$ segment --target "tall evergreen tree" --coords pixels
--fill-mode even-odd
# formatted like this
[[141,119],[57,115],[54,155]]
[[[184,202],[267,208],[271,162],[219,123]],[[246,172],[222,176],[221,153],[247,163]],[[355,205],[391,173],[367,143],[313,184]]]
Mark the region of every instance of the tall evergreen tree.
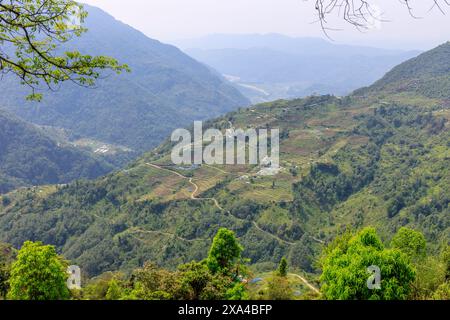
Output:
[[207,264],[209,269],[214,273],[220,272],[225,274],[233,272],[233,267],[238,267],[243,249],[236,238],[234,232],[225,228],[221,228],[218,232],[214,238],[207,260]]
[[277,275],[281,277],[286,277],[288,272],[288,263],[285,257],[283,257],[280,262],[277,271]]

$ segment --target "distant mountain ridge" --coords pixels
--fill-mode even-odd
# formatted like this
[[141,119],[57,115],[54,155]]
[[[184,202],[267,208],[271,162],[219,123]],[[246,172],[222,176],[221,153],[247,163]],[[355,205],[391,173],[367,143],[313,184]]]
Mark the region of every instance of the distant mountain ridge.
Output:
[[368,47],[335,44],[318,38],[295,38],[274,34],[266,35],[213,35],[198,39],[175,42],[181,46],[188,54],[212,67],[225,75],[233,77],[236,87],[254,102],[261,102],[284,98],[293,98],[305,96],[312,94],[326,94],[345,95],[358,88],[369,85],[380,78],[390,69],[396,65],[418,54],[420,52],[381,49]]
[[267,48],[293,54],[309,54],[312,52],[319,55],[327,55],[331,52],[336,55],[347,55],[351,52],[354,55],[374,56],[387,55],[394,55],[404,53],[404,50],[378,48],[367,46],[350,45],[330,42],[321,38],[307,37],[292,37],[280,34],[272,33],[267,34],[213,34],[202,37],[190,39],[175,40],[173,43],[184,50],[195,48],[206,50],[229,49],[238,49]]
[[14,79],[6,78],[0,82],[0,89],[9,94],[0,96],[0,105],[30,122],[68,129],[74,138],[87,137],[132,148],[138,152],[144,152],[161,142],[173,129],[186,125],[195,120],[210,118],[246,105],[250,102],[217,74],[174,47],[149,38],[140,32],[118,21],[98,8],[86,6],[89,16],[85,24],[89,31],[80,38],[71,42],[70,46],[84,53],[113,56],[123,63],[127,63],[132,69],[131,74],[110,75],[98,82],[97,88],[89,90],[65,83],[57,93],[46,92],[42,103],[27,103],[24,98],[28,89],[21,87]]

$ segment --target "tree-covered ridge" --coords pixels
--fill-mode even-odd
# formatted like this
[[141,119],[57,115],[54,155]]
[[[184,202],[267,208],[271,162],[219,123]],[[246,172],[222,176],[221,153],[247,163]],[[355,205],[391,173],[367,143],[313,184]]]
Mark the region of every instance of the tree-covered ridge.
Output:
[[405,80],[417,77],[428,77],[448,75],[450,72],[450,62],[449,58],[450,54],[450,40],[436,48],[431,50],[396,67],[391,71],[381,80],[377,83],[390,82],[395,82],[401,80]]
[[356,95],[364,94],[368,92],[373,93],[383,91],[392,93],[401,92],[414,92],[432,98],[441,98],[450,99],[450,94],[448,89],[450,84],[450,42],[447,42],[432,50],[428,51],[395,67],[381,79],[368,88],[364,88],[356,91]]
[[89,153],[68,145],[62,145],[49,136],[41,129],[0,110],[0,194],[5,193],[19,187],[47,184],[58,184],[67,183],[82,178],[93,179],[112,171],[113,166]]

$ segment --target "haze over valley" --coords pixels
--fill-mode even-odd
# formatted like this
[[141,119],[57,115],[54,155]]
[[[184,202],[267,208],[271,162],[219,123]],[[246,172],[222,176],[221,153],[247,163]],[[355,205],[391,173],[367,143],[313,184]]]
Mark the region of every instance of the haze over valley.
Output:
[[181,40],[175,42],[191,56],[220,72],[254,103],[272,101],[278,99],[291,99],[316,94],[324,94],[345,95],[361,87],[370,85],[381,77],[394,66],[419,54],[418,51],[391,50],[368,47],[337,44],[318,38],[296,38],[275,34],[258,35],[260,34],[246,35],[218,34],[195,39]]

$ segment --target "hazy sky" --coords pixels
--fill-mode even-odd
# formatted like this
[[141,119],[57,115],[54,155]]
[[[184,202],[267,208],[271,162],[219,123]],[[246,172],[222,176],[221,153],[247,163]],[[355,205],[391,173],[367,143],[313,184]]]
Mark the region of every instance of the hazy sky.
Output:
[[[83,2],[98,6],[111,14],[118,19],[138,29],[153,38],[166,42],[186,38],[192,38],[214,33],[279,33],[292,36],[305,36],[324,37],[320,27],[315,21],[314,0],[83,0]],[[447,14],[443,15],[436,9],[429,12],[433,0],[411,0],[415,13],[421,19],[413,19],[409,14],[404,5],[398,0],[374,0],[373,3],[388,22],[380,23],[376,22],[370,31],[363,33],[356,30],[351,26],[333,22],[330,26],[344,29],[330,33],[335,43],[355,43],[383,47],[418,49],[428,49],[446,41],[450,40],[450,7],[447,7]]]

